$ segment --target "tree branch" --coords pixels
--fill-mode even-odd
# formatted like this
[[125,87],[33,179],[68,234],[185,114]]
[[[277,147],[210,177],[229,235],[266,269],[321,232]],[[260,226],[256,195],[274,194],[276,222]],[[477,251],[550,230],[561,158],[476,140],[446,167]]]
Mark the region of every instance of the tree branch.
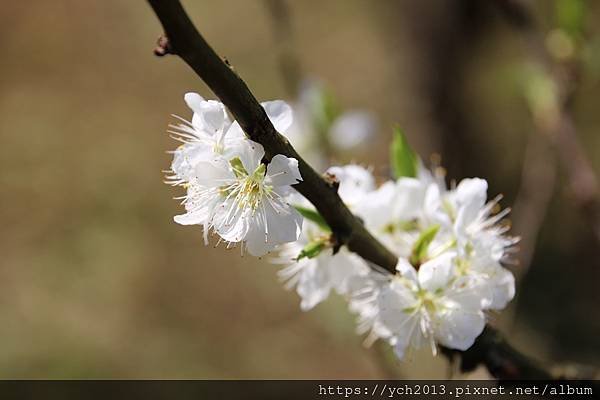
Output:
[[350,250],[394,274],[397,261],[396,256],[387,249],[370,234],[359,220],[352,214],[339,197],[335,188],[327,182],[301,158],[287,140],[275,130],[262,107],[245,84],[233,70],[230,65],[219,57],[194,27],[179,1],[163,0],[148,0],[161,22],[168,38],[170,52],[180,56],[203,80],[228,108],[243,129],[251,139],[263,145],[266,157],[269,161],[275,155],[280,154],[297,159],[303,181],[293,187],[313,204],[331,227],[339,242],[346,244]]
[[[342,201],[337,193],[336,185],[325,179],[312,169],[297,153],[286,139],[275,130],[262,107],[245,84],[233,70],[227,61],[223,61],[208,44],[195,28],[179,1],[175,0],[148,0],[164,28],[168,41],[159,40],[159,48],[154,50],[158,55],[175,54],[181,57],[199,76],[224,103],[251,139],[263,145],[268,160],[278,153],[297,159],[303,181],[294,187],[314,205],[330,226],[339,240],[347,245],[349,249],[369,261],[394,274],[397,258],[366,230],[360,220],[353,215]],[[501,379],[521,379],[550,378],[549,373],[535,366],[535,363],[509,346],[495,329],[488,326],[472,348],[464,352],[445,349],[444,353],[449,356],[458,354],[462,356],[463,369],[467,370],[472,364],[484,363],[492,374]]]
[[485,365],[490,373],[495,377],[501,380],[508,380],[531,379],[546,380],[553,379],[552,374],[542,368],[534,361],[530,359],[512,347],[502,336],[499,332],[489,326],[488,325],[480,336],[479,336],[474,345],[464,352],[445,348],[441,349],[444,354],[451,359],[460,354],[460,367],[462,372],[471,372],[480,364]]

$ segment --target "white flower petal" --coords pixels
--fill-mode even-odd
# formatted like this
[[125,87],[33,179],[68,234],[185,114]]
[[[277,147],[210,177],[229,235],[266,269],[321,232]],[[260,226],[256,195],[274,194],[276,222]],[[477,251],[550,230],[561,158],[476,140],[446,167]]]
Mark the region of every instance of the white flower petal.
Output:
[[444,301],[448,301],[450,305],[460,304],[462,308],[476,310],[483,309],[491,302],[492,296],[492,291],[489,285],[489,279],[482,279],[483,275],[473,274],[467,274],[456,278],[452,285],[444,291]]
[[486,180],[478,178],[468,178],[462,180],[456,188],[456,197],[459,204],[467,204],[473,202],[480,208],[484,206],[487,196],[487,190],[488,186]]
[[199,120],[192,120],[194,126],[199,125],[198,128],[212,134],[216,134],[223,131],[226,126],[225,126],[228,119],[224,105],[218,101],[211,100],[200,103],[200,113],[195,113],[194,117],[198,116]]
[[405,286],[402,282],[393,282],[392,284],[382,289],[378,297],[378,303],[380,314],[380,319],[383,325],[396,334],[407,333],[408,325],[409,320],[414,317],[414,313],[404,311],[413,307],[418,303],[412,291]]
[[262,210],[257,210],[256,214],[248,220],[249,228],[244,238],[248,252],[254,256],[261,256],[271,251],[280,244],[296,241],[300,235],[302,224],[302,216],[294,209],[289,206],[278,211],[267,201]]
[[405,257],[399,257],[398,262],[396,266],[396,270],[400,273],[401,276],[414,282],[414,283],[418,283],[417,271],[415,269],[408,261]]
[[449,348],[465,351],[472,346],[475,340],[482,332],[485,326],[485,317],[482,311],[477,310],[467,309],[460,307],[455,307],[447,310],[439,315],[435,322],[435,337],[438,343]]
[[447,252],[426,262],[420,266],[418,273],[418,279],[421,287],[433,293],[434,292],[439,289],[443,289],[448,283],[453,276],[453,261],[455,257],[455,254],[451,252]]
[[351,111],[343,114],[334,121],[330,129],[330,139],[333,145],[341,149],[350,149],[366,142],[374,133],[377,128],[376,120],[372,114],[364,111]]
[[173,218],[175,222],[181,225],[192,225],[203,224],[206,220],[206,213],[200,212],[194,213],[188,213],[174,216]]
[[298,161],[293,158],[289,158],[283,155],[279,154],[272,158],[270,163],[268,164],[267,169],[266,176],[269,183],[274,186],[282,186],[295,184],[302,180],[298,167]]
[[367,226],[374,230],[383,230],[387,224],[391,222],[390,208],[392,208],[395,201],[397,191],[395,183],[391,181],[387,181],[376,190],[368,193],[356,204],[354,212],[364,220]]
[[296,241],[301,233],[303,220],[302,216],[292,207],[285,205],[279,204],[280,210],[275,210],[271,204],[267,202],[265,205],[265,209],[269,242],[279,244]]
[[318,261],[313,259],[314,260],[307,260],[303,268],[297,287],[297,293],[302,297],[301,306],[302,311],[308,311],[321,302],[328,298],[331,288],[329,276],[326,269]]
[[413,178],[400,178],[397,182],[397,197],[393,206],[393,214],[395,218],[401,221],[407,221],[420,215],[422,211],[427,187],[420,180]]
[[293,120],[293,115],[292,108],[285,102],[281,100],[275,100],[261,103],[268,117],[277,131],[282,134],[284,134],[292,124]]
[[171,169],[175,175],[182,179],[189,180],[194,174],[196,165],[200,162],[214,160],[216,156],[213,152],[211,147],[199,142],[195,142],[190,144],[187,144],[175,151],[173,161],[171,165]]
[[349,293],[350,287],[350,279],[359,275],[368,273],[368,268],[362,259],[344,249],[340,249],[338,253],[327,258],[328,263],[327,267],[329,271],[331,282],[331,286],[335,288],[338,294],[344,295]]
[[341,167],[337,166],[330,167],[327,171],[327,173],[334,175],[339,182],[338,193],[344,202],[350,206],[358,205],[361,200],[365,197],[368,192],[374,190],[375,186],[375,181],[373,175],[368,170],[361,166],[352,164]]
[[399,360],[403,359],[406,353],[406,351],[411,339],[408,335],[403,335],[405,336],[398,336],[394,337],[393,345],[393,349],[394,353]]
[[261,163],[265,153],[262,145],[253,141],[248,140],[241,141],[232,148],[232,154],[240,158],[242,163],[248,174],[252,174],[258,168]]
[[235,177],[227,161],[223,160],[218,160],[213,162],[209,162],[203,161],[196,164],[195,171],[195,175],[198,185],[209,187],[216,187],[227,186]]
[[505,268],[498,266],[491,274],[489,278],[492,282],[491,288],[492,290],[492,298],[491,303],[488,307],[489,309],[498,310],[505,308],[508,302],[514,298],[515,292],[515,280],[513,274]]
[[205,100],[204,98],[197,93],[193,92],[189,92],[184,94],[184,99],[189,108],[195,113],[200,113],[201,111],[201,104],[206,101]]
[[236,243],[244,240],[251,228],[251,222],[248,210],[244,209],[240,209],[233,205],[231,201],[227,201],[218,205],[212,220],[215,231],[227,242]]
[[234,121],[228,128],[225,135],[226,135],[226,139],[232,140],[241,139],[246,139],[246,136],[243,130],[237,121]]
[[437,214],[439,209],[441,205],[441,192],[439,186],[435,184],[429,184],[426,190],[424,201],[424,209],[425,215],[431,218]]
[[467,229],[473,222],[475,222],[479,214],[481,207],[477,201],[472,201],[463,205],[458,211],[456,218],[455,224],[455,228],[457,231],[457,235],[462,236],[466,235]]

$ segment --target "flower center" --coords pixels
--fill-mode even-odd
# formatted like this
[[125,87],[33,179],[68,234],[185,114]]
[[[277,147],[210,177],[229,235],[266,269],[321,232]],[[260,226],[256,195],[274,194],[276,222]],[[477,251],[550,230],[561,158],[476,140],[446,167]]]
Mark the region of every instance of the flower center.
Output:
[[441,293],[441,289],[439,289],[434,292],[412,286],[411,290],[412,290],[416,298],[416,302],[411,306],[403,309],[402,311],[408,314],[413,314],[422,310],[425,310],[427,314],[431,315],[438,311],[440,306],[438,302],[438,298]]
[[417,293],[418,302],[416,308],[423,308],[430,314],[435,313],[436,309],[436,296],[432,293],[426,290],[420,289]]
[[240,192],[238,206],[240,208],[248,208],[254,211],[258,208],[262,199],[264,192],[266,188],[262,183],[263,182],[258,180],[253,176],[249,176],[241,182],[240,187]]
[[270,185],[266,185],[264,181],[266,169],[265,165],[261,163],[252,174],[249,174],[245,168],[240,158],[236,157],[229,162],[237,179],[233,184],[222,188],[222,195],[232,198],[239,209],[249,209],[254,213],[261,204],[263,198],[271,193],[272,188]]
[[216,141],[213,146],[213,152],[217,154],[223,154],[225,148],[224,147],[223,143],[220,141]]

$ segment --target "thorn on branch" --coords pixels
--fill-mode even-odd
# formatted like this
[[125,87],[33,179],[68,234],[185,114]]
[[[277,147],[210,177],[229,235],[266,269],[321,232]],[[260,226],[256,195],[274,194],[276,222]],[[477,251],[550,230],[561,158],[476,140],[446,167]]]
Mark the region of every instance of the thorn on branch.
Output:
[[338,230],[334,230],[330,236],[330,240],[332,244],[333,255],[337,254],[343,245],[347,244],[350,239],[351,235],[351,233],[344,231]]
[[232,70],[234,70],[233,66],[231,64],[227,58],[226,57],[222,57],[223,62]]
[[336,192],[338,191],[340,183],[336,176],[335,175],[328,172],[326,172],[323,176],[325,181],[328,185],[331,188]]
[[165,35],[161,35],[158,39],[157,42],[157,46],[154,50],[154,54],[159,57],[161,57],[165,56],[169,54],[175,54],[170,44],[169,40]]
[[337,254],[341,248],[343,244],[338,238],[338,235],[334,233],[332,233],[332,234],[330,237],[330,241],[332,245],[333,255]]

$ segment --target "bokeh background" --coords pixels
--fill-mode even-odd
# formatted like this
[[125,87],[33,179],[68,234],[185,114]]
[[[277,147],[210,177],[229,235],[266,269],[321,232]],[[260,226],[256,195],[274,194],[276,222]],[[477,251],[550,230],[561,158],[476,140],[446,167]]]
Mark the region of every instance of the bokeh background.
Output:
[[[277,280],[276,266],[220,248],[204,247],[200,230],[176,225],[171,218],[182,209],[172,198],[182,192],[163,183],[163,172],[171,161],[166,151],[177,145],[165,132],[171,113],[189,117],[182,95],[189,90],[213,97],[205,86],[178,57],[156,58],[151,52],[162,29],[145,1],[32,0],[25,2],[3,2],[0,27],[0,378],[329,378],[446,377],[448,362],[425,351],[400,364],[390,357],[385,347],[364,348],[342,300],[334,297],[307,314],[299,311],[297,294],[285,291]],[[522,247],[524,263],[510,268],[518,275],[519,295],[506,312],[492,317],[515,346],[548,365],[569,360],[597,366],[600,361],[599,244],[585,215],[580,212],[552,146],[535,145],[541,181],[522,181],[524,160],[538,132],[523,91],[524,65],[535,63],[522,37],[490,1],[292,0],[283,4],[289,19],[287,34],[271,1],[196,0],[184,2],[193,20],[218,53],[228,58],[259,99],[295,98],[280,67],[282,53],[292,53],[301,76],[317,79],[335,96],[340,107],[369,109],[380,122],[377,135],[355,155],[345,153],[331,162],[356,160],[383,177],[389,169],[387,154],[393,123],[400,123],[413,146],[425,160],[437,152],[452,178],[479,176],[490,180],[490,195],[504,194],[503,206],[516,205],[512,216],[515,234],[532,230]],[[585,12],[586,56],[572,110],[580,142],[596,173],[600,173],[600,73],[596,33],[600,20],[600,4],[590,1]],[[556,26],[554,1],[531,3],[544,33]],[[548,190],[548,200],[532,207],[541,217],[530,222],[527,195]],[[549,181],[543,171],[556,171]]]

